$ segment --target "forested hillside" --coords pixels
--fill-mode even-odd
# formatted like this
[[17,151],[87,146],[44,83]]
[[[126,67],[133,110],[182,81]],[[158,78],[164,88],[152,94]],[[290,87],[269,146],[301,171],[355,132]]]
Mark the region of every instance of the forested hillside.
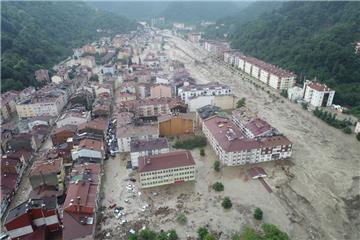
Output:
[[99,38],[102,34],[96,32],[96,29],[109,29],[113,34],[127,31],[136,27],[135,23],[115,14],[103,11],[97,11],[80,2],[2,2],[1,17],[1,49],[2,53],[1,64],[1,90],[4,91],[11,89],[20,89],[27,86],[36,84],[34,80],[34,71],[43,67],[48,68],[72,53],[72,48],[79,47],[86,43]]
[[360,41],[360,3],[356,2],[285,2],[277,9],[262,15],[256,19],[247,23],[239,24],[230,31],[229,39],[234,49],[239,49],[246,54],[251,55],[293,71],[300,75],[300,80],[316,78],[320,81],[325,83],[336,90],[335,102],[341,104],[360,108],[360,56],[354,54],[354,45],[356,41]]
[[178,21],[188,23],[193,23],[198,22],[202,20],[207,20],[214,21],[227,16],[235,14],[250,3],[246,2],[200,2],[188,2],[171,2],[167,7],[160,15],[165,17],[169,21]]

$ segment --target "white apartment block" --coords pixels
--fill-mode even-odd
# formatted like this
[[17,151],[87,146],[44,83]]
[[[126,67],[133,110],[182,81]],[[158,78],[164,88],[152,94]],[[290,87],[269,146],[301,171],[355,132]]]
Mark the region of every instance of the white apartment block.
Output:
[[207,83],[209,84],[188,85],[179,88],[178,91],[178,96],[187,103],[189,102],[189,99],[194,97],[201,96],[207,96],[226,95],[230,95],[232,92],[229,86],[217,83]]
[[210,144],[221,161],[226,166],[234,166],[283,159],[290,157],[292,153],[292,144],[285,136],[264,137],[256,139],[247,138],[238,127],[226,118],[215,116],[205,120],[203,126],[203,132],[207,138]]
[[194,181],[196,171],[195,166],[195,162],[192,156],[190,151],[176,151],[157,155],[153,156],[141,157],[139,159],[139,168],[138,168],[140,183],[141,188],[146,188],[164,185],[171,184],[181,183],[189,181]]
[[332,105],[333,99],[335,94],[335,90],[332,90],[324,84],[321,84],[316,82],[306,81],[304,84],[303,90],[304,94],[304,101],[309,103],[312,107],[327,107]]
[[273,65],[267,63],[253,57],[248,57],[241,54],[237,52],[233,53],[229,52],[224,52],[224,61],[230,64],[232,63],[232,59],[234,58],[235,66],[246,73],[250,76],[254,78],[259,80],[275,89],[281,90],[290,88],[295,85],[295,74],[285,70]]

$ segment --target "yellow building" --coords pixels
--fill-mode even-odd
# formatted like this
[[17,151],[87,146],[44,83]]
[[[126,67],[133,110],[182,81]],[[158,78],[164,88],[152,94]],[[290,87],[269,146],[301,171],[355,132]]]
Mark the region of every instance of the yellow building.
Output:
[[139,157],[138,163],[139,167],[138,168],[140,183],[141,188],[146,188],[170,184],[187,182],[188,181],[195,181],[195,162],[192,156],[190,151],[186,150],[187,151],[180,151],[172,152],[156,155],[141,157]]
[[159,135],[162,136],[180,136],[178,135],[193,133],[194,131],[194,114],[190,113],[179,113],[175,115],[167,115],[161,116],[158,118],[159,130]]

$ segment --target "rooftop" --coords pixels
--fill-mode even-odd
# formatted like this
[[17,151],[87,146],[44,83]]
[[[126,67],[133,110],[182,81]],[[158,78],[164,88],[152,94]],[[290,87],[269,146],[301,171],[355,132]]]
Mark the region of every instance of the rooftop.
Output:
[[144,140],[133,140],[130,142],[130,146],[131,152],[139,152],[148,150],[152,150],[159,149],[168,148],[168,142],[166,138],[156,138],[158,139]]
[[155,171],[163,169],[167,169],[187,166],[194,165],[195,165],[195,162],[192,156],[190,151],[186,150],[182,151],[178,151],[172,152],[156,155],[143,157],[139,157],[139,172],[146,172]]
[[94,208],[96,207],[97,185],[85,180],[78,180],[70,183],[68,187],[67,194],[64,204],[64,212],[67,211],[76,213],[81,213],[81,210],[78,212],[76,210],[66,209],[69,208],[73,205],[85,207]]
[[158,135],[159,133],[159,129],[157,124],[153,124],[151,125],[142,125],[138,126],[132,125],[124,126],[120,127],[120,125],[117,129],[117,136],[121,138],[132,137],[142,136],[149,135]]
[[327,92],[332,90],[325,84],[322,84],[317,82],[312,82],[307,85],[307,86],[317,91],[323,92]]
[[30,170],[29,176],[37,176],[43,174],[57,173],[61,171],[63,161],[62,158],[57,158],[59,159],[45,160],[39,160],[34,162]]
[[102,140],[98,140],[86,138],[81,140],[80,139],[79,148],[84,148],[93,150],[102,151],[104,147],[103,145],[103,141]]
[[247,150],[256,149],[281,145],[290,145],[291,143],[286,137],[282,136],[267,137],[263,137],[258,139],[252,139],[246,138],[238,127],[234,123],[227,119],[222,117],[214,116],[204,121],[205,126],[208,128],[212,135],[220,145],[226,152],[235,152]]

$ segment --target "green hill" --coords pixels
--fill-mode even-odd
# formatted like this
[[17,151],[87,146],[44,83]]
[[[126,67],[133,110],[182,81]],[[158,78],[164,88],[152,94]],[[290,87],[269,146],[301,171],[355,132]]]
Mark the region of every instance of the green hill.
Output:
[[354,43],[360,40],[360,3],[356,2],[284,2],[279,8],[263,14],[251,21],[237,24],[231,29],[229,39],[233,48],[238,49],[246,54],[251,55],[295,72],[300,76],[299,80],[316,78],[320,81],[327,84],[336,90],[335,102],[343,105],[356,107],[360,110],[360,56],[354,53]]
[[108,29],[114,34],[128,31],[136,27],[135,23],[115,14],[99,10],[95,10],[80,2],[1,2],[1,17],[1,75],[2,91],[13,89],[21,89],[30,85],[36,85],[34,78],[34,71],[43,67],[48,68],[57,62],[62,60],[72,53],[72,48],[79,47],[84,44],[99,38],[101,34],[96,32],[96,29]]

